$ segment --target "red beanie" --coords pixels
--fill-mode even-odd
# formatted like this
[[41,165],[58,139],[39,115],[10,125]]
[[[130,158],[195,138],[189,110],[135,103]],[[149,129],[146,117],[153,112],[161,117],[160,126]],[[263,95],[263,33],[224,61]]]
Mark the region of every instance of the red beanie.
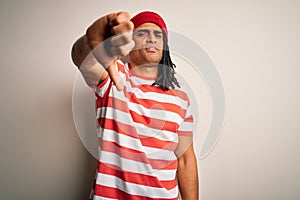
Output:
[[138,14],[131,18],[131,20],[133,23],[135,28],[139,27],[141,24],[146,23],[153,23],[159,26],[165,34],[167,42],[168,40],[168,31],[165,23],[161,16],[160,16],[156,13],[149,11],[145,11]]

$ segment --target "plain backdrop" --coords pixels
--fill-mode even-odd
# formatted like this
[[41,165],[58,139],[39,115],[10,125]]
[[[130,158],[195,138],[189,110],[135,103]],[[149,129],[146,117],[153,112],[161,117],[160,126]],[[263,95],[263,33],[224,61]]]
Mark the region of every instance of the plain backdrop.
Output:
[[[0,0],[0,45],[1,67],[0,92],[1,96],[0,113],[1,126],[0,155],[0,200],[78,200],[87,199],[92,184],[96,162],[81,142],[72,116],[72,98],[74,82],[78,72],[70,60],[70,52],[73,42],[84,33],[86,28],[99,17],[109,13],[124,10],[134,14],[143,10],[151,10],[160,13],[168,23],[169,28],[182,33],[204,48],[215,63],[223,81],[226,98],[226,117],[221,139],[209,156],[199,162],[201,200],[300,200],[300,151],[299,147],[300,137],[300,102],[300,58],[300,2],[296,0],[248,0],[240,1],[226,0],[194,1],[190,0],[138,1],[120,0],[106,1],[102,0],[86,1]],[[197,149],[201,141],[196,141],[195,148]]]

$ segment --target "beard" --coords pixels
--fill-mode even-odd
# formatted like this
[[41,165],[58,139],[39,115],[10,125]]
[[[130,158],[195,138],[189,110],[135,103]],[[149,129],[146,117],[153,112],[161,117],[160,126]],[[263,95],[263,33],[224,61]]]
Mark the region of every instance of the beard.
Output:
[[131,64],[134,64],[138,66],[141,65],[153,64],[158,65],[162,58],[162,51],[160,50],[154,52],[150,51],[148,51],[145,49],[137,49],[139,50],[134,50],[130,52],[130,58]]

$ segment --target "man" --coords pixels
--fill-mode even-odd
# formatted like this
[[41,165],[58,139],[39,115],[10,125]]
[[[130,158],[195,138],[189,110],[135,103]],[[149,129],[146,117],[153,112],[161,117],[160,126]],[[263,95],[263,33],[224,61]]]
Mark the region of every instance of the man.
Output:
[[[99,138],[99,160],[94,187],[90,198],[94,200],[103,199],[159,199],[170,200],[178,199],[178,188],[176,180],[176,174],[182,200],[198,200],[198,178],[196,162],[192,140],[192,115],[188,97],[181,87],[175,76],[174,67],[169,54],[168,43],[168,31],[164,21],[157,13],[146,11],[138,14],[130,19],[129,13],[125,12],[113,13],[100,18],[88,28],[86,34],[73,45],[72,54],[73,63],[78,66],[88,85],[94,88],[96,97],[97,119]],[[123,63],[125,59],[129,63]]]

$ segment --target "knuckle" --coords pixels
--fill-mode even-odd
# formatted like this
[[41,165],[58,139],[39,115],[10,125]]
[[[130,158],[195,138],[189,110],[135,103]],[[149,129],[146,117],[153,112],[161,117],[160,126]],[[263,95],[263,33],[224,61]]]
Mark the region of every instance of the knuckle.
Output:
[[112,50],[113,55],[117,56],[120,55],[120,48],[118,47],[112,47],[111,52]]
[[129,21],[129,26],[131,31],[133,31],[134,27],[134,25],[132,21]]
[[131,49],[135,47],[135,43],[133,39],[132,41],[131,39],[130,46]]
[[130,43],[132,41],[132,37],[126,33],[123,33],[112,37],[111,41],[113,46],[120,46]]
[[122,38],[122,42],[125,43],[130,43],[132,39],[133,38],[129,37],[131,36],[126,33],[121,35],[123,36],[120,38]]
[[130,31],[132,31],[131,23],[127,22],[123,22],[125,23],[122,23],[112,27],[111,30],[112,33],[115,34],[122,33]]
[[94,31],[93,28],[89,27],[86,31],[86,37],[89,43],[93,40]]
[[114,34],[116,34],[118,30],[118,26],[114,26],[111,28],[111,32]]
[[124,29],[129,30],[131,30],[131,25],[130,21],[126,21],[128,22],[124,22],[123,25]]
[[126,15],[125,17],[124,13],[120,13],[122,14],[117,15],[115,19],[115,22],[118,24],[122,23],[122,21],[123,23],[125,19],[126,21]]
[[123,46],[119,48],[119,55],[122,55],[126,53],[126,48]]
[[123,55],[127,52],[127,48],[123,46],[119,46],[121,47],[112,48],[114,49],[112,50],[114,53],[114,55],[118,56]]
[[122,30],[122,26],[120,25],[115,25],[117,26],[113,26],[111,29],[111,32],[114,34],[119,34]]

